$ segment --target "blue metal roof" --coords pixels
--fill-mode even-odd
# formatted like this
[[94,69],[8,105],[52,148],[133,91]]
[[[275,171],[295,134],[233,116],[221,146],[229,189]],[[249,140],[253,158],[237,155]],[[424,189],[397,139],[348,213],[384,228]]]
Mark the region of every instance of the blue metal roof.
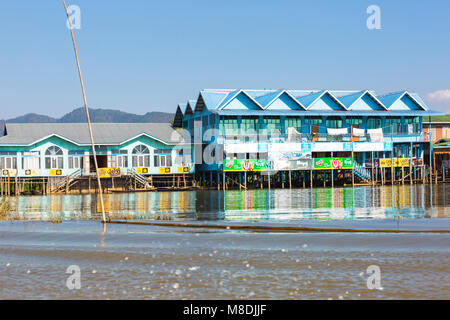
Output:
[[[206,89],[201,91],[199,97],[203,98],[204,106],[208,111],[233,109],[233,113],[237,114],[242,112],[248,114],[264,111],[258,109],[266,109],[265,113],[280,114],[284,111],[298,113],[302,107],[306,109],[308,115],[319,115],[324,112],[328,114],[338,112],[335,114],[355,115],[359,114],[370,115],[378,114],[383,115],[428,115],[429,108],[417,94],[403,91],[381,95],[377,95],[373,90],[354,90],[350,91],[338,90],[296,90],[272,89],[268,90],[240,89]],[[193,108],[195,104],[189,101],[189,105]],[[296,107],[294,102],[298,104],[298,110],[292,110]],[[441,114],[432,112],[433,115]],[[274,104],[274,108],[268,106]]]
[[368,111],[370,110],[336,110],[332,111],[312,110],[303,111],[301,110],[235,110],[237,109],[230,110],[225,109],[221,110],[209,110],[213,113],[221,115],[258,116],[276,116],[280,115],[285,116],[342,116],[346,117],[355,116],[383,116],[387,117],[404,116],[431,116],[442,115],[445,113],[430,110],[426,111],[417,110],[413,111],[393,110],[392,111],[378,110]]

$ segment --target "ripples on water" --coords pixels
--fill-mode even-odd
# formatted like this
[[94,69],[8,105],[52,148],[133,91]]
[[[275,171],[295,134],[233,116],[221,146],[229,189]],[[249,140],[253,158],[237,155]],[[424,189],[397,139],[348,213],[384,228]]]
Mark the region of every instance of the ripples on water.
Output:
[[[12,217],[27,220],[18,222],[0,222],[0,299],[300,299],[450,299],[449,243],[450,234],[299,233],[293,234],[239,232],[224,230],[193,229],[124,225],[104,225],[91,220],[98,217],[100,205],[95,195],[57,195],[11,198]],[[154,219],[165,213],[175,220],[217,220],[227,223],[252,220],[259,223],[292,222],[303,218],[302,224],[315,224],[330,219],[327,223],[385,227],[393,223],[391,218],[401,216],[408,224],[448,229],[450,186],[442,185],[398,186],[316,189],[229,191],[161,192],[118,194],[106,195],[106,209],[113,218]],[[367,267],[374,264],[380,266],[382,290],[367,290]],[[67,269],[71,264],[81,267],[81,290],[70,290],[66,287]],[[57,224],[33,220],[50,220],[55,219],[68,220]]]
[[[438,185],[409,185],[343,188],[253,190],[243,191],[236,190],[223,192],[210,190],[206,191],[127,193],[105,194],[105,208],[112,218],[155,219],[166,213],[171,220],[282,220],[307,219],[378,219],[398,217],[413,218],[427,218],[450,217],[450,185],[442,184]],[[25,196],[11,199],[12,215],[21,219],[89,219],[98,217],[100,210],[100,204],[96,195],[52,195],[48,196]]]

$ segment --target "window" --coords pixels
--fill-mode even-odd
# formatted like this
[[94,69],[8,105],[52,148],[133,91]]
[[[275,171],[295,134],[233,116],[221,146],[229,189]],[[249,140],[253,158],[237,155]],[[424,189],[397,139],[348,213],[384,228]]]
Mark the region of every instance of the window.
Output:
[[257,129],[258,129],[257,125],[258,121],[258,118],[254,117],[242,117],[241,120],[241,134],[257,134]]
[[305,124],[308,125],[318,125],[318,126],[322,124],[322,118],[320,117],[306,117],[305,120]]
[[16,152],[0,151],[0,169],[17,169],[17,154]]
[[237,117],[228,116],[224,116],[221,122],[220,123],[220,130],[221,134],[228,135],[236,135],[238,132],[238,124]]
[[40,169],[40,152],[24,152],[22,156],[22,168],[25,170]]
[[138,145],[133,149],[132,154],[132,166],[135,167],[149,167],[150,165],[150,152],[148,148],[146,146],[142,145]]
[[192,163],[191,158],[191,150],[187,148],[186,149],[178,150],[177,153],[176,161],[175,161],[177,165],[184,166],[190,165]]
[[326,120],[326,127],[329,128],[342,128],[342,119],[339,117],[328,117]]
[[349,127],[352,126],[356,126],[358,127],[362,125],[363,121],[362,117],[353,117],[349,118],[346,118],[346,122]]
[[124,168],[128,167],[128,151],[126,150],[116,150],[118,149],[110,151],[112,155],[111,158],[111,167],[115,167]]
[[78,169],[83,168],[83,161],[84,151],[69,151],[68,154],[68,161],[69,169]]
[[268,134],[270,135],[277,134],[281,134],[281,122],[279,117],[264,117],[264,124]]
[[392,117],[390,118],[386,118],[385,131],[385,133],[390,134],[402,133],[401,122],[401,118],[399,117]]
[[378,117],[368,117],[367,122],[367,129],[376,129],[381,128],[381,119]]
[[286,130],[290,127],[296,128],[295,129],[299,132],[301,132],[301,118],[295,117],[287,117],[285,120],[285,130]]
[[45,168],[48,169],[63,169],[63,153],[61,149],[59,147],[55,146],[51,146],[46,150],[45,155]]
[[168,167],[172,166],[172,161],[171,150],[169,149],[164,149],[160,150],[155,150],[154,153],[155,153],[154,158],[154,166],[157,167]]

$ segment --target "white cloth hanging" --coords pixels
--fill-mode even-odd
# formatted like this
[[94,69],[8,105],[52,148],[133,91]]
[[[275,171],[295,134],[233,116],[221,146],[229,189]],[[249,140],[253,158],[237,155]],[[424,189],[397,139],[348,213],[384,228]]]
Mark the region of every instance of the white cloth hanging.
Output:
[[365,130],[363,129],[357,128],[353,128],[352,131],[353,136],[357,136],[360,137],[365,135]]
[[337,129],[331,128],[327,128],[327,134],[330,135],[344,135],[348,133],[348,128],[335,128]]
[[367,133],[369,136],[371,141],[378,142],[383,141],[384,139],[383,132],[382,128],[378,128],[376,129],[369,129],[368,128]]
[[287,137],[287,142],[299,142],[301,138],[301,133],[297,131],[294,127],[289,127],[286,129]]

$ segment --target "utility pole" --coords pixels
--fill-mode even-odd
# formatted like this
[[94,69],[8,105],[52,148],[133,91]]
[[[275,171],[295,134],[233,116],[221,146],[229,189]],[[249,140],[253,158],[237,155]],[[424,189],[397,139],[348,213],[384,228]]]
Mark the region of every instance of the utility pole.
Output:
[[103,192],[101,184],[101,180],[99,176],[97,159],[96,157],[96,153],[92,129],[87,102],[83,79],[79,61],[77,49],[72,25],[66,4],[64,0],[62,0],[66,13],[72,39],[74,50],[78,71],[82,92],[84,104],[87,120],[89,131],[92,150],[96,172],[99,189],[99,194],[101,203],[102,215],[102,222],[106,224],[106,220],[105,211],[103,197]]

